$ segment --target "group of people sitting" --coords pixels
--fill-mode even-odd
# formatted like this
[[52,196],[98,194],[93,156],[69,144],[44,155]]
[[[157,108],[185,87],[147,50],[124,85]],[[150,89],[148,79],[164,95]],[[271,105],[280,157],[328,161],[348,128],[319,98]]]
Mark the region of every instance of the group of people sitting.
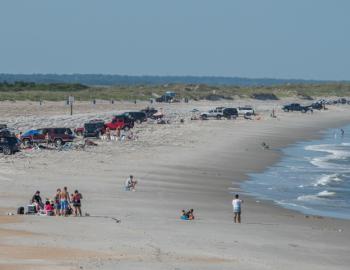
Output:
[[[36,191],[31,200],[31,205],[28,206],[28,209],[33,208],[33,212],[49,216],[67,216],[73,214],[76,216],[82,216],[81,205],[81,201],[83,198],[81,194],[77,189],[70,196],[67,187],[64,187],[62,191],[60,188],[58,188],[53,200],[46,198],[45,203],[44,203],[40,195],[40,191]],[[32,212],[31,210],[28,210],[28,214]]]
[[130,130],[131,131],[125,131],[119,128],[115,130],[111,130],[107,127],[105,132],[101,137],[102,140],[113,141],[123,141],[127,139],[130,140],[137,140],[138,137]]
[[195,219],[194,215],[194,211],[195,210],[191,209],[187,211],[183,210],[182,211],[181,217],[179,217],[183,220],[193,220]]

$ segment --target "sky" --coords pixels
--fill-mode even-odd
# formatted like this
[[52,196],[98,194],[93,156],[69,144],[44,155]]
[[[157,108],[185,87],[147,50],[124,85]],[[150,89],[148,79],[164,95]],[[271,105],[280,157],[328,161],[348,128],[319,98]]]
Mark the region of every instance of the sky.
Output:
[[220,76],[258,78],[286,78],[332,80],[350,80],[350,1],[346,0],[50,0],[0,0],[0,73],[57,73],[61,74],[82,73],[137,75],[175,75]]

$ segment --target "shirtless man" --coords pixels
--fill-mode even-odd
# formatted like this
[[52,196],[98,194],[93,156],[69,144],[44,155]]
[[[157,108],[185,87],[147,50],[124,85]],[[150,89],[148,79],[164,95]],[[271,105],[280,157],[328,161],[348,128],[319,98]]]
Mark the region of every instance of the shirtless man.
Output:
[[59,196],[60,198],[60,206],[61,216],[67,216],[69,203],[69,194],[67,190],[67,187],[64,187],[62,191],[61,191]]

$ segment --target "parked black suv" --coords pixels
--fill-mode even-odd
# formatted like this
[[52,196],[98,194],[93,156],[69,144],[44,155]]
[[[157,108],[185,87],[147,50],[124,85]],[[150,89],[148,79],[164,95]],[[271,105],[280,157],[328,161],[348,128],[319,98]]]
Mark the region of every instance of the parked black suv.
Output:
[[134,111],[130,112],[126,112],[123,114],[131,118],[137,123],[139,124],[140,123],[147,121],[147,116],[145,112],[139,111]]
[[298,103],[294,103],[287,105],[283,106],[282,110],[286,112],[293,111],[300,111],[305,113],[310,110],[310,107],[308,106],[303,106]]
[[225,108],[223,111],[223,116],[227,118],[238,117],[238,110],[235,108]]
[[0,132],[0,152],[3,152],[3,154],[8,155],[14,154],[15,152],[19,151],[19,142],[17,138],[9,131],[5,129],[2,129]]
[[324,109],[324,105],[323,104],[319,102],[314,102],[316,103],[312,103],[311,106],[312,109],[316,109],[319,110]]
[[83,133],[84,137],[97,137],[97,138],[105,132],[105,125],[104,121],[100,120],[102,121],[91,121],[87,123],[84,124],[84,131]]
[[147,113],[146,114],[146,116],[149,118],[151,118],[154,114],[158,112],[157,110],[153,108],[148,107],[146,108],[141,110],[141,112]]

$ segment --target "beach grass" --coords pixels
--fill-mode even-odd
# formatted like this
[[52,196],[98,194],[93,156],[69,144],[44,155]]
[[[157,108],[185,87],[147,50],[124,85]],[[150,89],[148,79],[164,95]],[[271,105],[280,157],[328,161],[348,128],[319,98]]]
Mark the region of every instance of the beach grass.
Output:
[[41,84],[25,83],[23,84],[0,86],[0,101],[9,100],[13,101],[20,100],[38,101],[41,100],[56,101],[65,100],[72,94],[76,100],[85,101],[94,99],[111,100],[147,100],[162,95],[166,91],[172,91],[176,92],[178,98],[186,98],[198,100],[210,98],[210,96],[216,96],[227,99],[242,98],[254,98],[258,96],[263,99],[269,99],[273,97],[276,99],[290,97],[295,97],[307,99],[312,99],[318,97],[331,97],[329,96],[343,97],[350,96],[350,83],[316,84],[290,84],[271,86],[241,87],[237,86],[212,86],[201,84],[178,84],[156,85],[134,85],[126,86],[122,85],[110,86],[87,86],[79,84]]

